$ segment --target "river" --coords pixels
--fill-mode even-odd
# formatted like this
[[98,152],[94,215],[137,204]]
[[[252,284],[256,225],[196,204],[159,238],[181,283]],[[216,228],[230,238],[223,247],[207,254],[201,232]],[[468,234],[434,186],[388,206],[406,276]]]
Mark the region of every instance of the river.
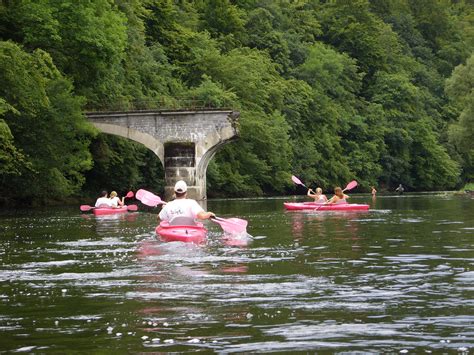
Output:
[[222,217],[235,216],[249,220],[248,231],[251,237],[224,238],[219,225],[206,221],[209,234],[206,245],[159,242],[154,235],[157,210],[150,209],[118,216],[98,217],[80,212],[78,206],[46,209],[0,211],[0,352],[54,353],[83,352],[119,353],[153,352],[321,352],[342,353],[359,352],[436,353],[445,352],[470,353],[474,345],[474,198],[446,193],[395,196],[378,196],[376,200],[367,195],[354,195],[351,202],[371,204],[371,211],[347,213],[284,211],[283,198],[223,200],[207,200],[207,208]]

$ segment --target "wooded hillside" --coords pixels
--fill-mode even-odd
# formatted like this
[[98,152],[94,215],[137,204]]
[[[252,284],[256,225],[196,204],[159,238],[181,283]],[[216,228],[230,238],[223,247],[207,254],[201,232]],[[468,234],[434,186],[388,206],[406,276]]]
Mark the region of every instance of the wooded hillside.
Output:
[[472,1],[392,0],[311,1],[223,0],[174,1],[170,0],[101,0],[87,1],[65,0],[0,1],[0,196],[23,201],[45,201],[74,195],[95,194],[103,187],[121,191],[145,186],[159,193],[163,185],[163,173],[158,159],[142,146],[120,138],[99,134],[84,118],[85,109],[179,106],[183,99],[193,99],[217,107],[232,107],[241,112],[240,126],[241,138],[218,153],[208,168],[209,196],[246,196],[284,194],[295,190],[290,178],[293,173],[309,184],[327,189],[357,179],[362,190],[372,185],[390,190],[401,182],[410,190],[451,189],[474,177],[474,5]]

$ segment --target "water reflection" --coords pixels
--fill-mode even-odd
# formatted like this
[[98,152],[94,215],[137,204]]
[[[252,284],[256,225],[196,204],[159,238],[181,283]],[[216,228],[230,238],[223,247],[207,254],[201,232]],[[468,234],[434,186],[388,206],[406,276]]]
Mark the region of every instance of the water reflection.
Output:
[[[151,340],[146,339],[146,346],[151,348],[168,347],[176,343],[184,343],[189,344],[190,339],[182,340],[184,334],[191,329],[197,331],[196,323],[199,323],[199,329],[210,327],[222,320],[235,321],[242,316],[246,319],[247,311],[237,317],[234,312],[226,312],[224,318],[211,307],[207,302],[210,296],[222,290],[222,281],[233,283],[231,279],[221,279],[223,275],[245,274],[249,270],[247,264],[240,261],[241,241],[235,249],[235,239],[231,240],[232,248],[227,249],[230,236],[225,236],[226,240],[222,239],[222,235],[210,235],[211,241],[206,245],[200,245],[178,242],[164,243],[153,237],[145,239],[139,243],[137,250],[138,258],[141,266],[147,270],[146,274],[140,282],[137,290],[128,292],[126,297],[144,301],[144,308],[139,312],[144,318],[144,326],[141,330],[148,333]],[[169,299],[172,303],[165,307],[152,306],[157,302],[162,302]],[[218,256],[210,251],[217,247],[224,247]],[[199,338],[194,338],[193,344],[198,344],[202,342]],[[217,241],[213,243],[217,236]]]
[[[332,236],[337,239],[351,240],[356,243],[359,238],[358,231],[359,219],[370,216],[370,211],[350,211],[344,212],[320,211],[288,211],[287,214],[291,221],[291,229],[292,235],[295,241],[302,242],[305,236],[313,236],[321,238]],[[355,243],[352,247],[358,247]]]
[[92,214],[81,214],[81,218],[88,222],[93,224],[95,228],[96,234],[103,236],[108,235],[112,235],[118,233],[122,230],[128,226],[128,223],[137,221],[138,213],[134,212],[130,212],[126,213],[116,214],[96,216]]
[[221,239],[224,245],[231,247],[239,247],[244,248],[248,247],[252,240],[253,239],[251,235],[245,232],[241,233],[223,233],[223,234]]

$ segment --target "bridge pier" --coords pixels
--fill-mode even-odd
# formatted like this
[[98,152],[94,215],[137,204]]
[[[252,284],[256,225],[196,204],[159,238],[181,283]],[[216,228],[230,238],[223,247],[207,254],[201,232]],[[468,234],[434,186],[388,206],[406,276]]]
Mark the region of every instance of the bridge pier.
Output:
[[138,142],[150,149],[158,156],[164,167],[165,175],[165,199],[170,200],[174,194],[174,184],[179,180],[184,180],[188,186],[188,197],[200,200],[207,198],[206,183],[206,173],[209,162],[220,147],[234,139],[238,136],[237,122],[240,114],[230,110],[212,109],[187,111],[163,110],[123,112],[91,112],[86,114],[90,121],[102,132],[121,136]]

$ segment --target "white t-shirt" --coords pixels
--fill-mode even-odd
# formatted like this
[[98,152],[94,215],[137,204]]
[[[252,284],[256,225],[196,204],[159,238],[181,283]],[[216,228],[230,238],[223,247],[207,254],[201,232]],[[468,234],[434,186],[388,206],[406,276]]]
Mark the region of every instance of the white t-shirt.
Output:
[[95,207],[103,206],[112,207],[112,204],[110,199],[106,197],[101,197],[99,198],[98,198],[95,204]]
[[119,206],[120,198],[117,196],[114,197],[109,199],[111,204],[113,207],[117,207]]
[[202,207],[193,199],[177,199],[170,202],[163,207],[159,214],[159,218],[164,221],[171,221],[175,217],[180,216],[192,218],[196,218],[197,214],[204,211]]

